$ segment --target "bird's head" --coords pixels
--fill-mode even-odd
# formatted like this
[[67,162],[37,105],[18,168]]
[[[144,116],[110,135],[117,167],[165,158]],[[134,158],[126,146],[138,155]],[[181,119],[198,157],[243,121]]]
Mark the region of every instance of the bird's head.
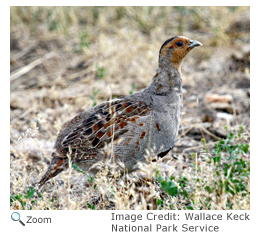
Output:
[[200,42],[193,40],[183,36],[175,36],[165,41],[160,50],[159,55],[159,62],[161,66],[163,62],[163,61],[167,63],[168,60],[172,63],[173,67],[179,71],[180,71],[180,66],[183,59],[188,53],[190,51],[195,47],[203,45]]

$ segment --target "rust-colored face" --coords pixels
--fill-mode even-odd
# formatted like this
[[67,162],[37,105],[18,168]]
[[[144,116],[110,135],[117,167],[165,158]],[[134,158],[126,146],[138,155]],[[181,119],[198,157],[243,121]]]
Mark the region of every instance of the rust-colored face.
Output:
[[192,40],[186,37],[182,36],[176,36],[178,37],[174,37],[166,43],[162,47],[160,51],[160,56],[162,56],[166,54],[167,53],[171,52],[171,62],[173,65],[175,69],[179,69],[181,63],[183,59],[187,54],[187,53],[195,47],[198,46],[202,46],[202,44],[200,42]]

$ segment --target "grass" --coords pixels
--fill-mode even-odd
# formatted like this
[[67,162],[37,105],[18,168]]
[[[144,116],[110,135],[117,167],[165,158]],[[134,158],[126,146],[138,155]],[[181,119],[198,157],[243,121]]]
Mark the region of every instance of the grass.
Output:
[[92,104],[93,107],[97,105],[97,103],[96,98],[100,91],[100,89],[97,90],[93,89],[92,92],[92,96],[91,94],[90,98],[93,102],[93,106]]
[[[24,209],[38,210],[47,209],[87,209],[91,210],[114,209],[250,209],[250,159],[248,135],[250,131],[248,109],[242,105],[250,100],[235,96],[233,88],[240,81],[236,78],[249,78],[244,69],[239,75],[229,69],[230,56],[236,47],[240,52],[244,41],[249,43],[248,24],[242,28],[249,18],[249,7],[121,7],[11,7],[11,59],[16,58],[11,65],[12,72],[23,68],[50,52],[55,52],[56,56],[43,62],[11,82],[11,116],[10,197],[10,209]],[[182,134],[193,124],[200,124],[204,97],[207,92],[232,93],[234,97],[232,106],[241,108],[240,113],[232,114],[233,118],[228,129],[228,136],[222,140],[196,138],[199,134],[186,133],[177,140],[173,153],[174,157],[167,157],[142,166],[141,171],[122,177],[119,172],[110,177],[105,165],[96,177],[84,175],[75,165],[70,177],[68,172],[63,172],[49,182],[39,191],[35,188],[35,184],[46,169],[51,157],[51,150],[58,133],[66,122],[77,114],[110,98],[109,86],[113,97],[119,97],[137,92],[150,84],[157,67],[158,51],[163,41],[176,34],[185,35],[202,42],[204,46],[187,57],[182,68],[184,93],[184,106],[181,120]],[[212,132],[218,131],[227,124],[222,120],[217,120],[212,123]],[[185,150],[196,146],[203,147],[192,155]],[[243,125],[245,129],[235,131],[239,125]],[[219,73],[213,71],[219,66]],[[240,28],[230,27],[235,24]],[[204,138],[201,131],[200,136]],[[246,92],[241,88],[242,93]]]
[[[250,203],[250,160],[249,145],[246,139],[243,128],[240,126],[237,133],[229,133],[226,139],[222,139],[216,143],[211,149],[206,149],[204,140],[204,148],[203,152],[194,156],[200,155],[203,160],[201,164],[193,164],[190,169],[181,173],[177,176],[172,175],[168,177],[164,177],[156,164],[152,164],[155,170],[155,177],[156,181],[138,178],[125,180],[120,178],[120,173],[115,173],[115,176],[109,176],[107,167],[103,168],[96,178],[88,177],[91,186],[86,190],[88,199],[86,208],[91,210],[102,209],[110,209],[112,205],[117,209],[145,209],[188,210],[222,210],[249,209]],[[10,198],[10,203],[11,209],[19,208],[26,209],[37,209],[38,205],[43,205],[45,209],[57,209],[54,198],[48,199],[44,198],[41,194],[32,187],[28,187],[26,195],[20,193],[12,194]],[[76,166],[72,167],[80,173],[85,174]],[[82,207],[76,200],[74,204],[78,204],[75,209]],[[72,195],[75,201],[78,196]],[[224,157],[221,158],[223,152]]]
[[[192,165],[193,169],[188,178],[182,175],[176,178],[172,175],[169,178],[165,179],[160,175],[158,171],[156,173],[157,179],[161,186],[161,187],[167,194],[162,200],[157,198],[158,209],[176,209],[207,210],[211,210],[224,209],[228,210],[237,209],[241,209],[243,205],[248,208],[250,204],[250,162],[249,145],[243,136],[243,127],[240,126],[237,134],[231,133],[228,134],[227,139],[222,139],[209,150],[206,147],[201,155],[208,160],[202,165]],[[224,155],[223,162],[221,158],[222,152]]]
[[100,66],[97,64],[96,67],[97,73],[97,77],[98,79],[102,79],[106,76],[106,72],[105,68]]
[[154,7],[150,6],[138,7],[126,7],[121,6],[117,7],[11,7],[11,28],[21,25],[29,26],[31,34],[41,34],[40,30],[36,26],[40,24],[46,26],[49,33],[60,33],[71,36],[71,28],[74,27],[81,29],[79,36],[81,47],[89,47],[91,39],[94,35],[90,35],[93,27],[96,34],[101,30],[111,30],[110,26],[123,27],[130,21],[130,27],[137,29],[144,34],[149,35],[157,29],[160,25],[167,30],[169,34],[174,31],[181,35],[190,30],[207,31],[206,28],[211,28],[212,44],[230,43],[226,31],[235,18],[249,7],[172,7]]

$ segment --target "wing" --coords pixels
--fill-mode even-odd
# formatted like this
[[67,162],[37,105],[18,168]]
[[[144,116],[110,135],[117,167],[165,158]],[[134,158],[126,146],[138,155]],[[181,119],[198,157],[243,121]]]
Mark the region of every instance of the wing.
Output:
[[[150,112],[150,108],[144,103],[139,101],[135,102],[127,100],[112,100],[114,101],[107,102],[98,106],[94,109],[94,113],[90,114],[85,119],[80,122],[78,126],[73,128],[71,132],[66,135],[61,142],[62,147],[69,147],[73,149],[82,150],[80,151],[92,150],[103,147],[106,143],[110,143],[112,139],[115,140],[121,135],[127,132],[129,127],[128,123],[136,123],[139,117],[148,115]],[[74,122],[73,120],[70,122]]]

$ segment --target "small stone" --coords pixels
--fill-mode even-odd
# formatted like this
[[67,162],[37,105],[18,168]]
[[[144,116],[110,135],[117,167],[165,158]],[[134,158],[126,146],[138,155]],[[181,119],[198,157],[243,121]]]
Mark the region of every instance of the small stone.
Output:
[[214,103],[230,103],[228,104],[232,103],[233,99],[234,98],[230,95],[225,95],[211,94],[207,94],[204,100],[206,104],[212,103],[216,102]]

